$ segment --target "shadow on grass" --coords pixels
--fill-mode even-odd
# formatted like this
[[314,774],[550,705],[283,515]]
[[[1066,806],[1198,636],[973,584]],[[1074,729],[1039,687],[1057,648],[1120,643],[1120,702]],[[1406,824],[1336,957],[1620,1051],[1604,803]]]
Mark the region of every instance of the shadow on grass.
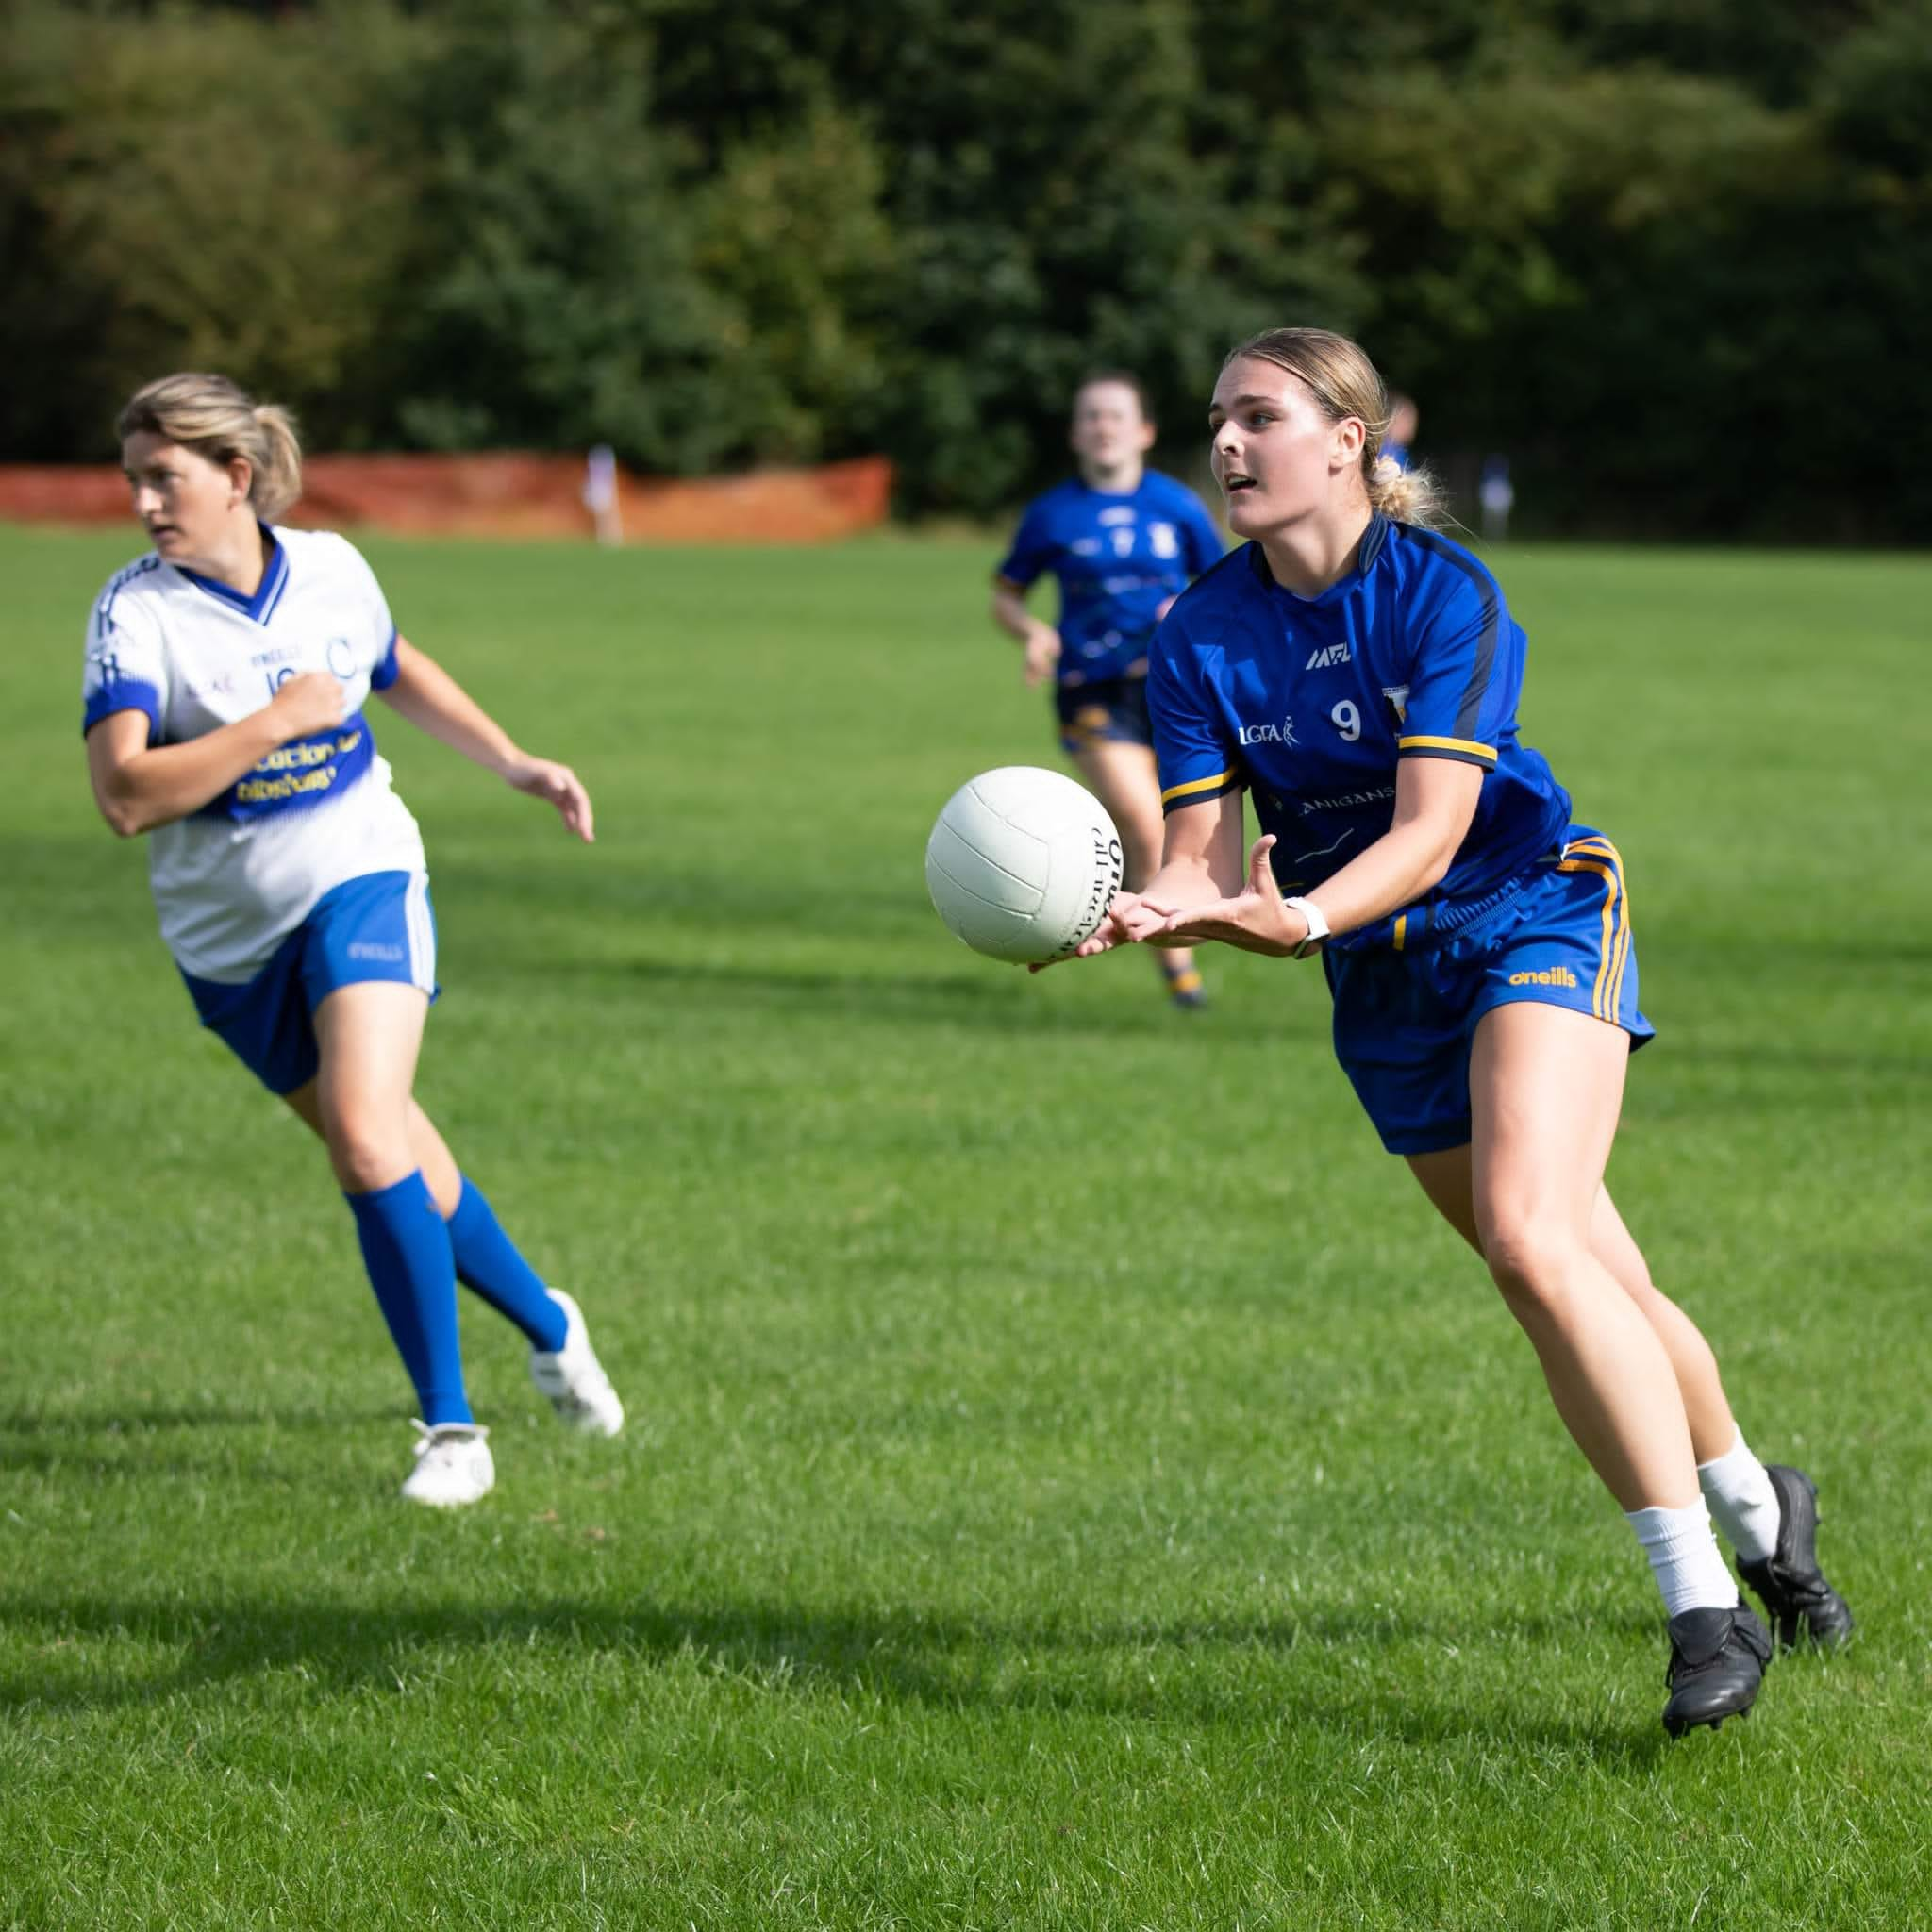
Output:
[[[0,1625],[25,1645],[44,1632],[46,1648],[119,1638],[174,1650],[173,1667],[108,1669],[69,1655],[49,1674],[18,1667],[0,1676],[0,1709],[103,1709],[199,1691],[276,1672],[299,1672],[306,1694],[400,1687],[430,1664],[439,1677],[450,1650],[495,1649],[558,1661],[616,1655],[641,1672],[690,1662],[720,1676],[941,1708],[1249,1724],[1279,1719],[1353,1737],[1383,1737],[1424,1747],[1464,1739],[1577,1751],[1603,1764],[1641,1767],[1664,1747],[1645,1701],[1597,1721],[1550,1711],[1549,1680],[1600,1675],[1603,1640],[1619,1648],[1655,1630],[1656,1619],[1624,1611],[1585,1633],[1574,1613],[1466,1622],[1342,1608],[1274,1619],[1084,1624],[840,1606],[820,1608],[769,1602],[682,1606],[554,1598],[512,1605],[375,1606],[321,1599],[300,1602],[109,1600],[0,1592]],[[1523,1657],[1520,1692],[1444,1682],[1444,1650],[1495,1642]],[[1589,1658],[1560,1654],[1582,1634],[1593,1636]]]
[[135,1435],[181,1429],[261,1427],[278,1430],[340,1430],[348,1423],[396,1423],[399,1411],[395,1405],[350,1410],[335,1404],[322,1407],[246,1408],[231,1405],[184,1406],[123,1406],[89,1410],[0,1410],[0,1435],[74,1437]]
[[297,1489],[334,1495],[340,1488],[339,1471],[314,1460],[275,1451],[274,1437],[281,1432],[339,1434],[346,1424],[382,1425],[393,1432],[399,1458],[408,1410],[392,1406],[346,1410],[337,1406],[268,1410],[212,1405],[205,1407],[130,1405],[101,1409],[0,1412],[0,1466],[16,1474],[30,1473],[71,1478],[83,1472],[90,1480],[231,1479],[241,1473],[283,1491]]
[[[682,1003],[740,1008],[750,1002],[772,1007],[797,1006],[885,1023],[935,1022],[1014,1034],[1095,1035],[1170,1033],[1201,1024],[1196,1015],[1175,1015],[1150,969],[1143,969],[1145,984],[1133,989],[1142,996],[1130,1005],[1077,1009],[1045,998],[1029,997],[1023,969],[989,960],[974,972],[917,977],[863,972],[641,957],[624,959],[559,961],[543,969],[552,980],[589,979],[675,991]],[[1096,970],[1120,972],[1118,963]]]

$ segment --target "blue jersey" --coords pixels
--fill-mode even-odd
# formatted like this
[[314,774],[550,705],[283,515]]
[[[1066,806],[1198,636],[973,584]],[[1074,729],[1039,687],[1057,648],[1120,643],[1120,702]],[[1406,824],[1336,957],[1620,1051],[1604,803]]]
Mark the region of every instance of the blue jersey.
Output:
[[1058,577],[1062,601],[1058,624],[1063,647],[1057,673],[1063,685],[1141,675],[1162,607],[1223,556],[1223,537],[1197,495],[1174,478],[1150,470],[1132,492],[1105,492],[1072,478],[1029,505],[998,575],[1023,591],[1049,571]]
[[1486,772],[1472,825],[1442,880],[1420,902],[1333,942],[1341,950],[1379,942],[1411,944],[1466,924],[1563,841],[1571,802],[1541,755],[1518,741],[1516,715],[1526,645],[1491,575],[1471,553],[1438,534],[1376,516],[1364,535],[1355,568],[1315,600],[1302,599],[1275,584],[1258,543],[1239,549],[1183,595],[1161,626],[1151,662],[1148,692],[1165,810],[1249,788],[1263,829],[1277,836],[1272,862],[1284,891],[1309,891],[1364,850],[1391,824],[1398,759],[1420,755],[1470,762]]

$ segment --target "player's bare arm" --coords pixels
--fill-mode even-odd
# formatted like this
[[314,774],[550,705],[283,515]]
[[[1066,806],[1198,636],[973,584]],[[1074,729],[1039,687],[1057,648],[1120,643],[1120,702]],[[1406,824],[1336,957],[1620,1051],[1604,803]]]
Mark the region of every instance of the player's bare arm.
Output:
[[1027,609],[1024,589],[1003,577],[994,576],[991,609],[993,620],[1023,646],[1025,682],[1030,686],[1038,686],[1053,675],[1063,648],[1058,631]]
[[397,676],[379,696],[411,724],[477,764],[498,775],[517,791],[551,803],[558,811],[566,829],[587,843],[594,839],[593,810],[586,789],[569,766],[525,753],[439,663],[400,636],[396,641]]
[[345,722],[347,694],[342,684],[327,672],[310,672],[288,679],[269,703],[251,715],[185,743],[149,748],[150,719],[140,710],[120,710],[99,720],[86,734],[89,772],[96,803],[106,822],[121,837],[134,837],[192,814],[221,795],[275,751],[295,740],[332,729]]
[[[1417,900],[1445,875],[1474,817],[1484,774],[1480,767],[1442,758],[1411,756],[1397,764],[1393,817],[1389,831],[1305,897],[1321,910],[1332,932],[1345,932],[1370,924]],[[1309,937],[1309,922],[1282,897],[1268,862],[1274,841],[1271,835],[1255,842],[1242,889],[1208,905],[1178,900],[1160,908],[1168,915],[1149,940],[1155,943],[1210,940],[1274,956],[1291,955]],[[1159,903],[1152,884],[1143,899]]]

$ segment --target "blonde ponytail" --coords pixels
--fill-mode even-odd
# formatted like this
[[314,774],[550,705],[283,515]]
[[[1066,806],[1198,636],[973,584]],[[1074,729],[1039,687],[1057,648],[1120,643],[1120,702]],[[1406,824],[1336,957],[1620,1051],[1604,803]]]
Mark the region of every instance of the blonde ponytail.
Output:
[[224,465],[240,456],[251,466],[249,500],[263,522],[272,522],[298,499],[301,491],[301,448],[294,420],[280,405],[258,404],[226,376],[191,372],[165,376],[144,386],[130,398],[116,421],[120,439],[149,432],[193,450],[214,464]]
[[300,497],[302,455],[296,425],[289,411],[277,404],[256,405],[251,413],[262,438],[263,459],[256,463],[250,497],[264,521],[272,522]]
[[1397,522],[1431,528],[1446,519],[1446,508],[1435,479],[1425,468],[1404,469],[1381,452],[1391,416],[1390,398],[1382,377],[1359,344],[1333,331],[1303,327],[1283,327],[1263,332],[1236,346],[1225,358],[1223,368],[1244,357],[1270,361],[1296,377],[1308,389],[1330,423],[1353,416],[1363,423],[1365,433],[1360,467],[1362,484],[1371,508]]
[[1439,486],[1431,473],[1424,467],[1402,468],[1391,457],[1377,455],[1365,472],[1365,486],[1372,508],[1396,522],[1432,528],[1447,519]]

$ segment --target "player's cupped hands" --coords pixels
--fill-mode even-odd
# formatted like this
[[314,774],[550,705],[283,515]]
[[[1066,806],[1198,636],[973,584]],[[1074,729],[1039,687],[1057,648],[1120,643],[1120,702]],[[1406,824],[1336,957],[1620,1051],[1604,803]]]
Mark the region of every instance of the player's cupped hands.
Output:
[[[1097,929],[1064,958],[1087,958],[1122,945],[1149,941],[1163,930],[1169,908],[1158,908],[1135,893],[1121,891],[1115,894]],[[1055,964],[1065,963],[1063,959],[1029,964],[1028,972],[1039,973]]]
[[1245,950],[1276,957],[1290,956],[1307,936],[1304,923],[1286,906],[1268,859],[1276,839],[1267,834],[1256,841],[1249,856],[1246,881],[1240,894],[1186,908],[1161,907],[1149,900],[1139,902],[1142,910],[1161,915],[1151,933],[1139,936],[1155,943],[1181,945],[1216,941]]
[[521,756],[503,773],[507,782],[519,792],[549,802],[558,809],[567,830],[587,843],[594,841],[592,807],[586,789],[572,769],[555,761]]

